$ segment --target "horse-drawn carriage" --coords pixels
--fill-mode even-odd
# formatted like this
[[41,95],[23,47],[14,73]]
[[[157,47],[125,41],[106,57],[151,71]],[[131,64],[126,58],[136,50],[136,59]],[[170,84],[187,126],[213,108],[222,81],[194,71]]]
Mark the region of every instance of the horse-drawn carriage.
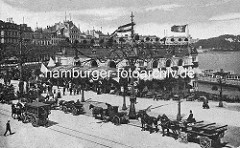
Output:
[[[202,148],[207,148],[214,147],[218,148],[221,147],[221,139],[224,135],[224,133],[227,129],[227,125],[221,126],[215,124],[217,123],[205,123],[202,121],[195,121],[195,119],[191,121],[184,120],[184,121],[171,120],[164,114],[157,117],[147,115],[147,109],[143,110],[140,110],[137,114],[137,118],[141,118],[142,128],[142,130],[149,130],[151,134],[153,131],[159,132],[158,125],[160,125],[162,129],[163,137],[165,134],[165,130],[167,131],[166,135],[170,135],[177,139],[179,138],[181,141],[186,143],[189,142],[195,142],[199,143]],[[158,124],[158,122],[159,121],[162,123]]]
[[92,109],[92,114],[96,119],[100,114],[100,118],[101,120],[110,121],[114,123],[116,125],[124,124],[129,123],[129,119],[126,112],[119,112],[118,109],[119,106],[113,106],[107,103],[104,104],[108,107],[104,108],[104,107],[91,104],[89,105],[89,109]]
[[[227,129],[227,125],[221,126],[215,124],[217,123],[204,123],[204,121],[200,121],[196,122],[197,121],[192,122],[186,121],[181,121],[171,120],[166,117],[166,115],[160,117],[161,122],[161,126],[164,134],[164,130],[167,129],[167,133],[169,136],[169,132],[170,130],[172,131],[172,135],[176,138],[180,138],[181,141],[186,143],[189,142],[195,142],[199,143],[202,148],[207,148],[214,147],[218,148],[221,147],[221,139],[224,135],[224,133]],[[166,120],[163,119],[165,118]]]
[[48,116],[50,113],[50,106],[51,105],[40,102],[34,102],[30,103],[26,103],[25,105],[25,109],[23,122],[31,122],[34,127],[39,126],[47,126],[48,124]]
[[65,113],[69,113],[69,112],[73,114],[74,115],[78,115],[84,112],[83,105],[83,104],[78,101],[76,102],[72,101],[74,100],[70,101],[60,100],[59,102],[60,110],[61,110]]
[[205,123],[202,121],[198,122],[196,122],[196,123],[181,127],[180,128],[182,131],[182,135],[184,135],[182,139],[186,142],[190,141],[195,142],[199,142],[200,146],[203,148],[208,148],[213,147],[217,148],[221,147],[221,138],[225,137],[224,136],[225,131],[227,130],[227,125],[222,126],[218,125],[215,124],[217,123]]

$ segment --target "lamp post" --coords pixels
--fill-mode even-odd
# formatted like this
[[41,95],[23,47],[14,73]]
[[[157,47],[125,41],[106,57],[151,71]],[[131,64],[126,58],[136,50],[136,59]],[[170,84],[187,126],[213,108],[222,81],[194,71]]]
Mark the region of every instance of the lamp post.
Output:
[[179,95],[178,97],[178,108],[177,121],[181,121],[181,99]]
[[125,97],[126,93],[125,91],[126,91],[125,86],[123,86],[123,87],[123,105],[122,110],[127,110],[126,101],[126,95]]
[[84,86],[82,84],[82,91],[81,95],[82,93],[81,102],[85,102],[84,91]]
[[127,82],[126,78],[120,78],[120,83],[122,86],[121,85],[121,90],[123,94],[123,103],[122,110],[127,110],[126,101],[126,90]]
[[[136,95],[134,87],[134,78],[135,77],[131,76],[130,85],[131,83],[131,88],[130,103],[129,118],[132,119],[136,119],[136,112],[135,107],[136,99]],[[129,62],[130,64],[130,68],[133,70],[131,71],[135,70],[135,60],[132,58],[130,58]]]
[[177,91],[178,103],[178,108],[177,121],[181,121],[182,120],[181,111],[181,101],[182,103],[181,99],[184,98],[184,91],[186,88],[185,82],[186,84],[185,79],[178,78],[177,81],[177,85],[176,83],[177,87]]
[[23,86],[24,88],[23,73],[23,60],[22,45],[23,39],[22,37],[23,31],[21,26],[19,26],[19,34],[20,32],[19,37],[19,52],[20,56],[19,61],[20,59],[19,64],[20,77],[19,88],[19,94],[20,96],[19,95],[20,98],[23,97],[23,88],[24,90]]
[[221,69],[220,72],[213,73],[215,74],[220,87],[219,94],[220,92],[219,99],[219,107],[223,107],[222,97],[223,87],[222,89],[224,82],[226,74],[227,76],[228,74],[228,73],[223,71],[223,69]]
[[177,98],[178,100],[178,108],[177,121],[181,121],[181,99],[180,90],[179,86],[180,88],[180,83],[178,79],[177,82],[177,96],[175,96],[179,98]]

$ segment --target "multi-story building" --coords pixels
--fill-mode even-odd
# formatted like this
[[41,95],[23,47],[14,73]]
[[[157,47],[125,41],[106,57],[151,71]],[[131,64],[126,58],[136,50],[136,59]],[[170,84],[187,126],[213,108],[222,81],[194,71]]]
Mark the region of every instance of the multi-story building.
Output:
[[0,20],[0,35],[1,33],[0,39],[1,43],[10,44],[18,44],[19,42],[20,36],[20,32],[22,39],[26,42],[31,42],[32,40],[32,35],[33,31],[32,31],[31,27],[28,27],[27,24],[22,24],[18,25],[13,22],[14,21],[5,22]]
[[27,26],[27,24],[20,24],[19,28],[20,26],[20,29],[21,33],[20,31],[22,39],[26,42],[27,42],[31,43],[33,38],[33,33],[32,28]]
[[1,37],[0,35],[0,40],[2,44],[15,44],[19,43],[19,25],[16,24],[12,22],[5,22],[1,20],[0,21],[0,31]]
[[81,33],[79,28],[77,28],[77,26],[71,21],[65,21],[64,24],[68,24],[69,30],[69,39],[71,43],[75,43],[73,42],[76,41],[76,40],[80,42],[81,40],[81,36],[80,38]]
[[37,28],[33,33],[32,37],[33,39],[33,44],[38,45],[48,45],[52,44],[52,40],[51,37],[52,39],[52,34],[49,32],[45,30],[47,29],[43,30],[42,28]]

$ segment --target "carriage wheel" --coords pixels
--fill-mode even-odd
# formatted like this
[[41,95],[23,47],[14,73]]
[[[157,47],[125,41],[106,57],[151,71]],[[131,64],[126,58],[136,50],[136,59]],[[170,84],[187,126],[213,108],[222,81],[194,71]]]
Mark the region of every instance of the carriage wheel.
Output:
[[78,113],[78,111],[76,107],[73,107],[72,109],[72,113],[73,115],[77,115]]
[[179,134],[180,142],[184,143],[188,143],[188,134],[184,132],[180,132]]
[[203,148],[210,148],[211,146],[211,139],[207,137],[200,137],[200,146]]
[[49,127],[49,119],[47,117],[44,124],[44,127]]
[[64,106],[63,105],[62,109],[65,114],[68,113],[67,110],[68,109]]
[[27,123],[28,121],[27,117],[28,116],[24,115],[22,117],[22,123]]
[[15,112],[13,115],[12,113],[12,118],[15,119],[17,119],[18,116]]
[[115,115],[112,120],[111,122],[112,122],[116,125],[120,125],[121,123],[121,119],[117,116]]

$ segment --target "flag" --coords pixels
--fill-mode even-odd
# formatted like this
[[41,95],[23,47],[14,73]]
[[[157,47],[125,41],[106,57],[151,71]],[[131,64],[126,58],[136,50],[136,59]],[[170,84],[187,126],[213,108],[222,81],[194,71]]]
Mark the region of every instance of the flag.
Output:
[[112,35],[114,35],[116,33],[121,33],[128,32],[132,31],[132,27],[136,24],[133,22],[132,23],[126,24],[118,27],[118,29],[113,32]]
[[185,32],[186,28],[187,25],[175,25],[171,27],[171,31],[174,32]]
[[131,27],[135,25],[135,23],[133,22],[125,25],[121,25],[123,26],[118,27],[118,29],[123,29],[127,27]]

